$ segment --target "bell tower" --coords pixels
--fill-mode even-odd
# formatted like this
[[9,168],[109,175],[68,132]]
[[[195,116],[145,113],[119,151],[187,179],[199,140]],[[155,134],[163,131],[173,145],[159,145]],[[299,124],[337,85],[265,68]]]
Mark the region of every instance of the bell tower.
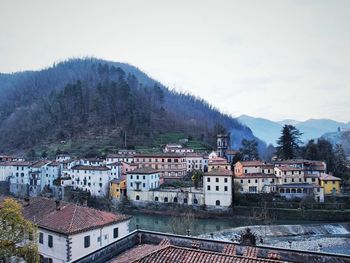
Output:
[[217,156],[219,157],[226,158],[226,152],[230,147],[230,134],[218,134],[217,137]]

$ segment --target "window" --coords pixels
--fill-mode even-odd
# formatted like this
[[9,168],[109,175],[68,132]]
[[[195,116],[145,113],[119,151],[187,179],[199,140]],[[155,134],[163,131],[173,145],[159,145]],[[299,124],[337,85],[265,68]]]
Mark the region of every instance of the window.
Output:
[[257,191],[257,187],[255,186],[250,186],[249,188],[249,192],[254,193],[258,192]]
[[146,184],[144,182],[143,185],[144,189],[146,186]]
[[44,236],[42,232],[39,232],[39,243],[42,244],[44,243]]
[[101,237],[97,237],[97,242],[100,243],[101,241]]
[[174,197],[173,202],[175,203],[179,202],[178,201],[177,197]]
[[130,186],[131,187],[133,187],[133,183],[131,181]]
[[226,186],[224,186],[224,191],[228,191],[228,187]]
[[166,196],[164,199],[165,204],[166,203],[168,202],[168,198]]
[[189,203],[188,202],[187,198],[184,198],[184,202],[183,200],[184,204],[185,204]]
[[90,245],[90,236],[85,236],[84,239],[84,248],[88,248]]
[[243,184],[243,180],[240,180],[240,183]]
[[130,179],[133,179],[133,175],[130,175]]
[[48,235],[48,247],[52,248],[53,246],[53,236],[52,235]]
[[139,179],[139,175],[138,176],[137,174],[136,179]]
[[258,180],[256,178],[255,183],[258,183]]
[[193,202],[194,204],[198,204],[198,200],[196,199],[194,199]]
[[207,180],[207,182],[210,182],[210,177],[208,177]]
[[113,238],[117,238],[119,234],[119,229],[117,228],[119,227],[113,229]]
[[208,191],[210,191],[210,185],[208,185],[207,188]]
[[224,182],[227,183],[228,182],[228,178],[224,178]]
[[219,186],[216,186],[216,191],[219,191]]
[[219,178],[216,178],[216,182],[219,182]]
[[143,176],[143,180],[147,179],[145,178],[147,177]]
[[218,200],[216,200],[216,206],[220,206],[220,201]]
[[155,197],[155,201],[158,202],[159,200],[159,198],[157,197]]
[[140,199],[139,195],[136,195],[136,200],[140,200]]

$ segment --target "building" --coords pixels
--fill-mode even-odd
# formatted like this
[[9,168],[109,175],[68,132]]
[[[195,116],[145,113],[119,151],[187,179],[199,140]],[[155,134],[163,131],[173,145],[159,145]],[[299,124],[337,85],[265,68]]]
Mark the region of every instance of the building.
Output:
[[204,197],[205,205],[209,206],[222,207],[227,207],[231,206],[232,200],[232,193],[233,175],[231,170],[222,168],[215,168],[210,171],[204,174],[203,179],[203,185]]
[[175,180],[183,178],[186,174],[187,170],[186,169],[186,159],[184,155],[179,153],[160,153],[156,154],[136,154],[133,159],[138,166],[138,168],[144,168],[149,167],[159,171],[160,177],[165,180]]
[[218,134],[217,137],[217,156],[220,157],[226,158],[226,152],[230,147],[230,135],[228,134]]
[[[12,173],[10,177],[9,176],[10,186],[10,193],[11,193],[16,196],[23,197],[27,197],[29,194],[29,185],[30,183],[29,178],[29,174],[31,170],[31,167],[32,163],[30,162],[23,161],[19,162],[15,162],[11,163],[11,167]],[[33,182],[31,183],[35,183],[37,182]]]
[[124,197],[126,196],[126,180],[118,179],[112,179],[110,182],[109,195],[111,199],[120,200]]
[[107,164],[111,163],[122,162],[133,163],[134,161],[134,155],[136,154],[127,152],[126,153],[122,152],[121,153],[113,154],[108,154],[106,157],[106,162]]
[[186,148],[184,147],[180,144],[166,144],[163,149],[163,152],[166,153],[193,153],[194,151],[194,149],[190,148]]
[[320,178],[320,184],[324,189],[324,194],[327,195],[336,195],[340,193],[340,185],[341,179],[332,175],[326,174],[321,174]]
[[222,168],[224,169],[231,170],[231,166],[227,161],[225,158],[219,157],[214,157],[208,160],[208,171],[210,171],[214,169]]
[[[76,165],[71,168],[69,172],[70,184],[74,189],[79,189],[85,191],[90,192],[92,196],[103,197],[108,197],[109,183],[112,178],[113,178],[111,174],[111,169],[106,166],[94,166]],[[64,180],[64,185],[69,185],[69,183]]]
[[59,263],[70,262],[87,255],[112,243],[126,236],[129,232],[128,226],[130,217],[122,214],[114,214],[98,210],[69,203],[54,201],[53,199],[41,198],[32,198],[23,205],[23,214],[26,219],[30,220],[38,226],[38,245],[41,261],[46,262]]
[[289,184],[277,185],[277,191],[280,195],[281,196],[286,198],[287,199],[303,199],[309,197],[314,199],[315,201],[320,202],[324,202],[324,189],[320,186],[307,183],[295,183],[293,184]]
[[187,153],[185,154],[186,164],[186,168],[187,172],[190,172],[194,170],[199,170],[205,172],[209,171],[208,170],[208,157],[202,154],[196,153]]
[[140,197],[139,192],[147,192],[154,189],[158,188],[160,185],[160,175],[158,171],[150,167],[145,167],[143,168],[139,168],[134,170],[127,173],[127,193],[129,200],[134,201],[139,201]]
[[237,176],[235,174],[234,182],[237,182],[240,186],[240,192],[243,193],[250,193],[248,194],[257,193],[271,193],[276,192],[276,185],[277,183],[276,176],[272,174],[262,174],[255,173],[257,174],[253,174]]
[[326,173],[326,163],[322,161],[309,160],[301,159],[292,159],[290,160],[275,161],[275,164],[274,162],[275,167],[283,166],[287,167],[298,168],[302,170],[307,174],[317,174]]
[[287,262],[291,263],[302,262],[314,263],[325,262],[342,263],[349,262],[349,256],[324,253],[293,250],[259,245],[249,245],[242,242],[234,242],[204,238],[170,234],[137,229],[122,239],[116,241],[108,246],[77,260],[71,263],[90,263],[88,262],[101,263],[107,262],[114,263],[138,262],[149,263],[171,262],[182,263],[216,262],[235,263],[278,263]]
[[251,174],[273,174],[274,165],[270,164],[260,161],[238,161],[234,166],[234,175],[239,176]]
[[229,163],[232,164],[234,158],[238,153],[239,155],[239,151],[235,150],[231,150],[229,149],[227,150],[226,151],[226,158]]

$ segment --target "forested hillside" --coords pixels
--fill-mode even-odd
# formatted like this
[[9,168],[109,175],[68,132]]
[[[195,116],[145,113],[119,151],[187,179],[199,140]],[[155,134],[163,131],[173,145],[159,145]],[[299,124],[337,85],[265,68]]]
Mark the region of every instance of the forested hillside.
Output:
[[[94,147],[95,143],[104,146],[122,146],[126,135],[127,147],[144,146],[154,146],[154,141],[159,135],[171,132],[179,132],[190,138],[195,138],[211,145],[215,144],[215,134],[223,127],[231,132],[233,146],[237,148],[243,138],[253,139],[254,137],[250,129],[242,125],[229,116],[221,113],[203,100],[187,94],[178,93],[170,90],[152,79],[136,68],[127,64],[111,62],[90,58],[85,59],[74,59],[59,63],[41,71],[31,71],[0,75],[0,152],[10,152],[27,151],[31,149],[43,149],[69,142],[80,142],[84,144],[88,143],[91,151]],[[260,148],[264,147],[261,141]]]

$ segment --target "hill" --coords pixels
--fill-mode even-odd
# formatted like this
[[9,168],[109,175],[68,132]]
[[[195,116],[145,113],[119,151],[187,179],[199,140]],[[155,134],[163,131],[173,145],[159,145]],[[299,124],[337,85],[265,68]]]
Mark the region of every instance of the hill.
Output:
[[266,142],[275,145],[277,140],[280,136],[283,125],[288,124],[294,125],[298,129],[303,133],[302,138],[301,136],[302,141],[306,142],[311,139],[319,138],[326,133],[333,132],[337,131],[338,127],[343,128],[350,128],[350,123],[343,123],[328,119],[310,119],[305,121],[287,120],[276,122],[267,119],[251,117],[249,116],[243,115],[237,118],[242,124],[246,125],[251,128],[254,134],[261,139]]
[[[215,134],[224,128],[231,133],[232,147],[237,148],[243,138],[251,139],[255,138],[249,128],[241,124],[230,116],[221,113],[202,99],[186,94],[171,91],[160,83],[154,80],[135,67],[128,64],[106,61],[93,58],[73,59],[56,64],[49,68],[38,71],[30,71],[7,74],[0,74],[0,138],[1,152],[26,152],[33,149],[38,152],[64,150],[79,154],[87,153],[91,155],[104,153],[119,147],[124,147],[124,142],[129,147],[156,147],[155,142],[159,141],[159,137],[169,133],[178,133],[204,145],[215,146]],[[260,149],[264,149],[264,143],[260,142]]]

